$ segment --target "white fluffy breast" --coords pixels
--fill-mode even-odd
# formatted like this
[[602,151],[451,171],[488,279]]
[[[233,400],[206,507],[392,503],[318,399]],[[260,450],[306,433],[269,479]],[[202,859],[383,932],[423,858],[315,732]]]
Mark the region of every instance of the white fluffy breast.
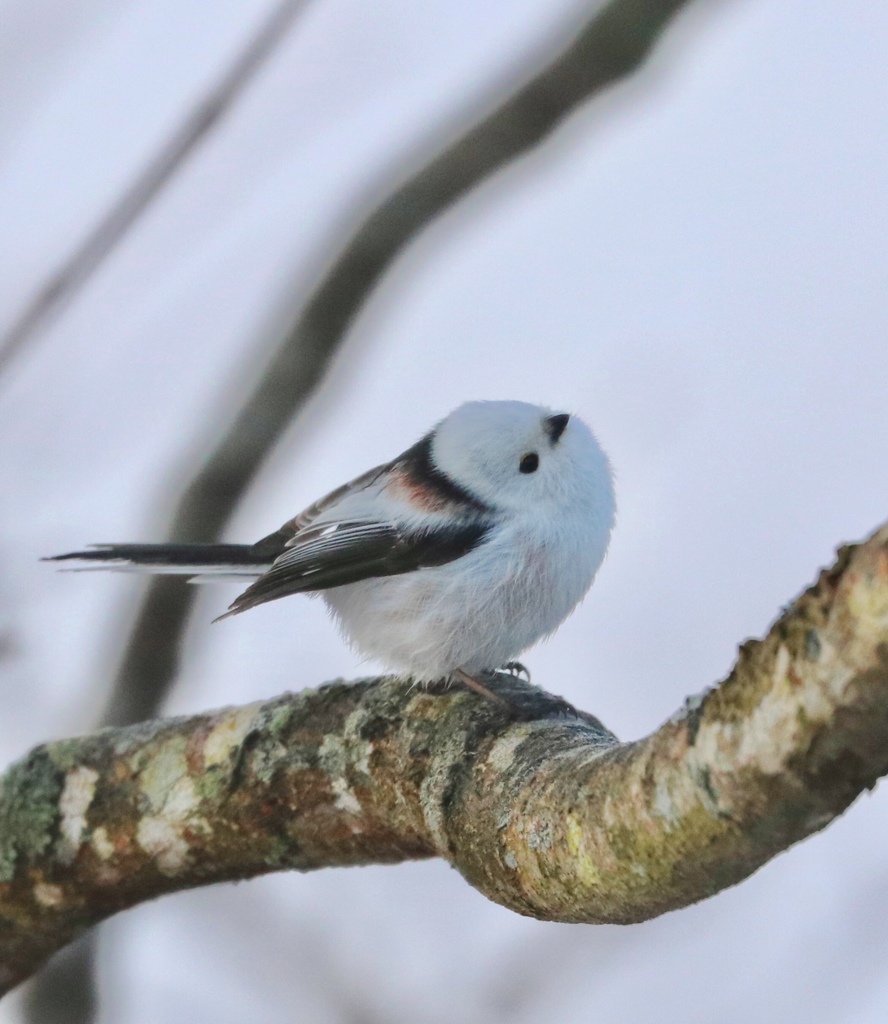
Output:
[[559,517],[557,522],[515,516],[493,530],[484,543],[470,553],[447,564],[390,577],[374,578],[325,591],[323,596],[348,640],[359,652],[422,682],[443,678],[459,667],[471,674],[500,667],[555,630],[586,594],[605,555],[612,517],[612,500],[607,508],[585,508],[582,513]]

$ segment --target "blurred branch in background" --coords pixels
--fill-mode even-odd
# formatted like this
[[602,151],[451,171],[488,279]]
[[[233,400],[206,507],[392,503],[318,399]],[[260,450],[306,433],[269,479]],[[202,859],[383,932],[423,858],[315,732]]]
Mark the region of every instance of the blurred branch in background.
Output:
[[[614,0],[603,8],[595,3],[593,16],[561,54],[533,78],[517,83],[511,96],[430,161],[414,177],[398,187],[353,228],[341,250],[288,331],[253,393],[233,418],[223,438],[183,492],[173,516],[168,539],[180,542],[209,542],[217,540],[265,458],[316,388],[350,325],[387,268],[416,235],[436,217],[482,181],[545,139],[569,113],[639,67],[670,20],[690,0]],[[156,716],[176,676],[181,643],[197,591],[172,577],[158,577],[149,584],[118,671],[102,722],[119,726]],[[29,333],[91,272],[119,235],[108,243],[87,245],[85,267],[57,275],[43,293],[45,309],[31,306]],[[63,993],[74,983],[88,992],[94,939],[88,937],[80,946],[79,972],[66,963]],[[91,1015],[74,1022],[61,1002],[62,1016],[50,1016],[49,1003],[40,996],[41,981],[30,996],[35,1010],[30,1019],[41,1024],[87,1024]],[[139,208],[148,203],[169,175],[168,171]],[[91,238],[103,238],[109,233],[100,227]],[[256,361],[264,361],[267,353],[264,343]],[[276,15],[282,20],[290,4]]]
[[[284,38],[306,0],[282,0],[217,83],[195,107],[165,145],[73,253],[57,268],[0,340],[0,376],[30,339],[34,338],[71,302],[181,167],[232,107]],[[87,1024],[96,1018],[97,1002],[93,964],[95,957],[95,933],[90,933],[68,948],[43,971],[28,993],[25,1004],[25,1016],[35,1024]],[[185,621],[190,594],[174,586],[152,591],[137,622],[130,648],[134,657],[125,658],[118,677],[126,678],[133,663],[138,661],[153,636],[167,624],[175,632],[176,624]],[[159,704],[159,699],[151,695],[137,707],[126,707],[127,697],[138,691],[138,670],[130,687],[117,685],[106,718],[109,722],[131,721],[142,712],[147,718]],[[152,677],[170,678],[175,670],[165,659],[162,644],[147,668]]]
[[782,613],[763,640],[744,642],[729,678],[694,699],[643,741],[621,743],[590,714],[565,714],[563,702],[517,679],[504,682],[511,709],[450,687],[431,692],[397,677],[333,684],[260,703],[41,745],[6,771],[0,793],[0,993],[10,989],[84,929],[123,909],[180,889],[279,871],[444,857],[478,890],[501,906],[537,919],[579,923],[634,923],[685,907],[740,882],[781,851],[829,824],[888,770],[888,524],[862,544],[840,549],[836,563]]
[[[350,325],[386,269],[405,246],[440,213],[484,179],[541,141],[579,104],[637,68],[668,21],[689,0],[615,0],[598,13],[560,57],[376,207],[355,230],[282,341],[253,393],[235,415],[222,439],[184,491],[174,513],[168,539],[179,543],[217,541],[238,503],[266,457],[318,385]],[[179,643],[197,592],[173,577],[159,577],[152,581],[136,622],[104,721],[112,726],[155,715],[176,674]],[[257,363],[267,355],[263,344]]]
[[98,1017],[99,1002],[96,973],[94,969],[97,933],[90,930],[59,952],[38,975],[26,994],[22,1009],[25,1019],[36,1024],[87,1024]]
[[48,280],[30,300],[0,340],[0,375],[22,348],[58,315],[96,271],[196,148],[230,109],[285,35],[295,16],[304,4],[304,0],[283,0],[277,7],[220,80],[197,105],[160,150],[77,248],[50,276]]

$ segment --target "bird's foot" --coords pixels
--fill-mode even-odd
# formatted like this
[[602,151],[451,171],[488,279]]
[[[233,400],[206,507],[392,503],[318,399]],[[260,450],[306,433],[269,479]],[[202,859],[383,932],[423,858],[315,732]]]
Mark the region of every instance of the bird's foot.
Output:
[[[528,673],[519,663],[513,663],[498,670],[483,674],[490,679],[490,686],[460,668],[453,672],[451,678],[460,682],[469,689],[509,711],[511,717],[528,720],[547,718],[580,718],[589,720],[603,730],[598,720],[579,711],[569,702],[562,698],[530,686],[522,680],[518,670]],[[503,691],[499,692],[496,680],[497,675],[502,678]]]
[[506,674],[519,679],[523,677],[529,684],[531,681],[531,675],[529,670],[519,661],[509,661],[500,668],[495,670],[498,674]]
[[468,688],[497,704],[512,708],[512,702],[492,690],[473,676],[458,668],[453,674],[457,678]]

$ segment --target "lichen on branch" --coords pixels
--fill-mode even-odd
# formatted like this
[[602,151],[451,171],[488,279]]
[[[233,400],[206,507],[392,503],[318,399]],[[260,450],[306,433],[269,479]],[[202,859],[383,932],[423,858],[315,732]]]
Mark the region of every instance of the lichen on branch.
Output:
[[636,922],[693,903],[741,880],[781,850],[826,825],[888,770],[888,525],[859,547],[841,549],[837,563],[779,617],[764,640],[745,643],[731,675],[643,740],[622,744],[594,718],[515,678],[499,682],[511,710],[457,688],[424,690],[394,678],[335,683],[249,706],[120,728],[40,746],[7,770],[0,783],[0,990],[7,991],[79,933],[120,910],[180,889],[279,871],[444,856],[478,889],[505,907],[542,919],[578,922]]

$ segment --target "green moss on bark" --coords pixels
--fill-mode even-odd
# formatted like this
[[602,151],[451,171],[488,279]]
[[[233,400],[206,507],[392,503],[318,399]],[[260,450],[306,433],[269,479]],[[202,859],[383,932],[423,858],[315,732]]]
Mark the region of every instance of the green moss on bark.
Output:
[[46,747],[39,747],[22,760],[11,766],[0,780],[0,883],[13,881],[19,857],[33,858],[43,853],[55,839],[59,817],[59,800],[63,786],[64,775],[50,757]]

